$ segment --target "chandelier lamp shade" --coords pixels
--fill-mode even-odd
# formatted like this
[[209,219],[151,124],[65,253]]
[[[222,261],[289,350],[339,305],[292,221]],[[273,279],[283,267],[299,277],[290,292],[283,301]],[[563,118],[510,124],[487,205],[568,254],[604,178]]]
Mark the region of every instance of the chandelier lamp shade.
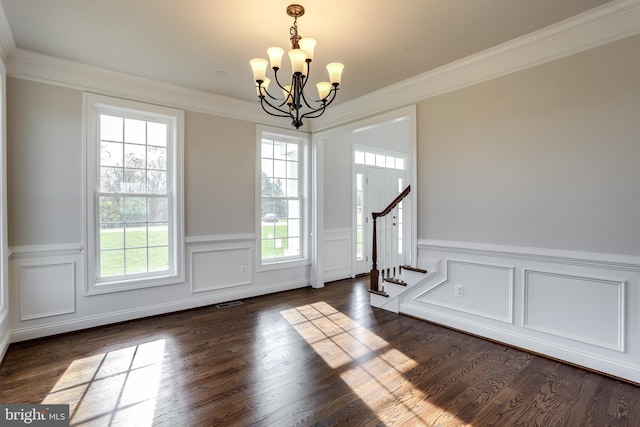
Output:
[[[316,41],[311,38],[302,38],[298,33],[297,18],[304,15],[305,10],[301,5],[294,4],[287,6],[287,14],[295,20],[290,30],[291,50],[287,51],[291,66],[291,76],[280,77],[278,73],[281,67],[284,50],[278,47],[270,47],[267,51],[269,59],[255,58],[249,61],[252,68],[258,98],[264,111],[273,116],[291,118],[293,126],[297,129],[303,125],[302,119],[319,117],[334,100],[340,84],[342,72],[344,65],[336,62],[331,63],[326,66],[330,80],[317,83],[317,98],[306,94],[305,89],[309,79]],[[274,96],[273,91],[269,93],[269,86],[273,82],[278,86],[275,92],[281,92],[282,96]],[[273,72],[273,81],[266,76],[269,64]]]

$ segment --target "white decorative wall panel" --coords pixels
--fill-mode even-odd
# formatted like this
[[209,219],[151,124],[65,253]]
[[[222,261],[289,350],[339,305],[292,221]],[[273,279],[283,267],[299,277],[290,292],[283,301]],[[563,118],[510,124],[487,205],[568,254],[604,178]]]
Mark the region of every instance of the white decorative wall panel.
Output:
[[325,257],[324,261],[325,281],[337,280],[346,278],[352,276],[352,264],[351,260],[352,254],[351,246],[352,242],[351,235],[351,229],[346,229],[342,230],[325,230],[324,251]]
[[[511,323],[513,319],[513,302],[514,268],[502,266],[455,260],[448,259],[446,263],[446,279],[415,299],[434,305],[487,318]],[[456,294],[457,287],[461,289],[461,294]]]
[[625,282],[567,275],[541,271],[524,270],[524,316],[523,327],[570,339],[624,352],[624,332]]
[[237,247],[233,248],[225,247],[219,248],[202,248],[190,250],[191,280],[192,292],[200,292],[226,288],[237,286],[250,284],[252,280],[251,275],[252,265],[251,249],[247,247]]
[[74,313],[75,309],[76,266],[75,262],[66,262],[68,263],[32,265],[19,265],[18,283],[21,303],[20,320],[28,320],[64,314]]
[[[635,382],[640,384],[640,256],[604,254],[543,248],[534,248],[451,241],[424,240],[419,243],[419,258],[441,259],[443,269],[403,295],[399,307],[400,312],[592,369]],[[504,317],[505,298],[508,283],[512,283],[512,322],[497,322],[491,316]],[[455,284],[464,284],[464,297],[455,297]],[[493,304],[487,297],[497,299]]]

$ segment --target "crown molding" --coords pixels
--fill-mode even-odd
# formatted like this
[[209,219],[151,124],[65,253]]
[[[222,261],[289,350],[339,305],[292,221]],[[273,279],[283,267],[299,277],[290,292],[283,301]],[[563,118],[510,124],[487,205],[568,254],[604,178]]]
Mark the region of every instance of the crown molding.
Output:
[[[310,121],[306,132],[326,130],[365,117],[409,105],[434,96],[453,91],[567,56],[640,33],[640,0],[615,0],[602,6],[534,32],[355,99],[332,106],[330,113]],[[283,128],[288,128],[282,119],[266,115],[257,104],[211,93],[111,71],[17,48],[4,12],[0,6],[0,50],[9,76],[113,96],[131,99]]]
[[332,128],[361,118],[418,102],[425,99],[473,85],[561,58],[640,33],[640,0],[615,0],[602,6],[462,59],[381,89],[358,98],[332,107],[331,114],[314,119],[313,128],[314,132]]
[[282,121],[264,114],[257,103],[253,103],[204,91],[171,84],[112,71],[17,48],[11,52],[6,63],[8,76],[28,80],[76,89],[84,91],[156,104],[235,119],[278,126],[283,126]]
[[4,63],[12,51],[16,49],[15,41],[6,15],[3,7],[0,3],[0,57]]

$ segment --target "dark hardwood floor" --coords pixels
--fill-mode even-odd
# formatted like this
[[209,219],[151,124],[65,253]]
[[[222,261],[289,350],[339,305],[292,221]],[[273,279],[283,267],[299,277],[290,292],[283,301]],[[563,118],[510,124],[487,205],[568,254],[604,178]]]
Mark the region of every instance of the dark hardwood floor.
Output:
[[0,371],[0,403],[70,403],[71,425],[252,426],[460,426],[640,426],[640,387],[408,317],[369,307],[366,278],[332,283],[319,290],[308,288],[244,300],[242,305],[221,309],[213,306],[11,345]]

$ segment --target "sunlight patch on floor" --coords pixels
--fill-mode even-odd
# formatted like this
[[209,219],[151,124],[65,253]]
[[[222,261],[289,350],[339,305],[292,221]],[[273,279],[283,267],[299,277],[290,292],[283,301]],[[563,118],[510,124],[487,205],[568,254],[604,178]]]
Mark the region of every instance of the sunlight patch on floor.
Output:
[[42,403],[47,404],[70,404],[71,426],[88,425],[111,425],[148,426],[152,425],[160,382],[165,340],[157,340],[152,342],[78,359],[72,362]]
[[[426,418],[445,416],[451,422],[458,425],[465,424],[428,401],[428,397],[418,388],[405,378],[405,374],[418,365],[415,361],[398,350],[391,347],[389,343],[325,302],[320,302],[282,311],[281,314],[326,362],[332,369],[344,369],[339,375],[343,380],[374,413],[379,420],[385,423],[407,423],[415,425],[427,425]],[[359,363],[354,367],[349,367],[356,359]]]

